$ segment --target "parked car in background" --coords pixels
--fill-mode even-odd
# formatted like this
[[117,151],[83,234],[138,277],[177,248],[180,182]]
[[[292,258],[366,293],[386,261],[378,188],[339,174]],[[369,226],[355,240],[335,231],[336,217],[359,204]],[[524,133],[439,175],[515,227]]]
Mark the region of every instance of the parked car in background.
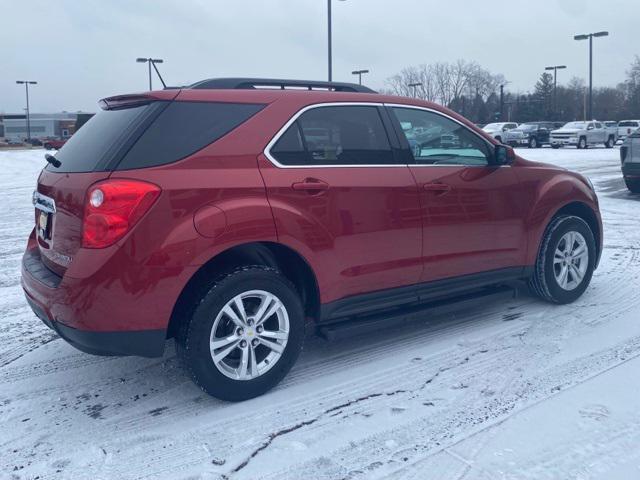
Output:
[[45,149],[50,150],[54,149],[58,150],[69,140],[67,139],[63,139],[52,138],[45,140],[43,144]]
[[640,130],[636,130],[636,131],[627,136],[620,148],[621,166],[624,180],[627,187],[632,193],[640,193]]
[[43,144],[41,140],[37,138],[33,138],[29,139],[24,139],[24,143],[33,146],[42,146]]
[[615,136],[605,128],[601,121],[576,121],[567,123],[561,128],[551,132],[551,147],[558,148],[565,146],[575,146],[579,149],[585,149],[591,146],[602,144],[611,149],[615,144]]
[[623,141],[628,136],[640,128],[640,120],[623,120],[618,123],[618,136],[619,140]]
[[529,122],[521,124],[516,128],[505,132],[503,143],[514,147],[521,146],[526,146],[530,148],[538,148],[550,144],[550,132],[556,128],[556,124],[552,122]]
[[[102,110],[86,123],[55,156],[49,154],[33,195],[35,226],[30,234],[22,262],[22,286],[34,314],[74,346],[92,354],[163,356],[166,339],[174,336],[177,354],[196,383],[208,393],[226,400],[244,400],[266,392],[284,378],[301,351],[306,328],[312,325],[321,333],[369,331],[384,322],[397,321],[429,308],[450,308],[463,299],[465,308],[492,295],[513,294],[513,281],[527,280],[533,294],[550,303],[565,304],[580,298],[588,286],[602,250],[602,225],[597,196],[587,178],[559,167],[525,160],[446,107],[416,99],[378,94],[362,85],[273,79],[209,79],[184,88],[117,96],[100,101]],[[409,138],[420,138],[420,149],[411,149]]]
[[491,123],[486,125],[481,129],[483,130],[499,142],[503,143],[505,137],[505,133],[518,127],[518,123],[508,122],[504,122],[500,123]]

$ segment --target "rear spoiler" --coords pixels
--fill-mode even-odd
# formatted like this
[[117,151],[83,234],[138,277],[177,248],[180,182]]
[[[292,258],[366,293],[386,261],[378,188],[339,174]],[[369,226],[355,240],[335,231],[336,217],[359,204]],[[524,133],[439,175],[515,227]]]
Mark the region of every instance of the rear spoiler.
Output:
[[133,94],[119,95],[105,98],[99,101],[99,105],[102,110],[115,110],[135,107],[145,105],[157,101],[171,101],[179,94],[180,90],[173,90],[155,91],[144,94]]

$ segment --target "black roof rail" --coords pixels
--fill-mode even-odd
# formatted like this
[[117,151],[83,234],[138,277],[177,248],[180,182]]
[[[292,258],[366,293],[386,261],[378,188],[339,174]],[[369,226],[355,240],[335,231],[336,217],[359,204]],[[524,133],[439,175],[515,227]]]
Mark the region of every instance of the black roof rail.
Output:
[[195,89],[254,89],[262,87],[278,87],[285,90],[288,87],[301,88],[305,88],[309,90],[318,89],[323,89],[342,92],[377,93],[373,90],[364,86],[352,83],[298,80],[282,79],[252,78],[215,78],[213,79],[208,79],[197,82],[186,88]]

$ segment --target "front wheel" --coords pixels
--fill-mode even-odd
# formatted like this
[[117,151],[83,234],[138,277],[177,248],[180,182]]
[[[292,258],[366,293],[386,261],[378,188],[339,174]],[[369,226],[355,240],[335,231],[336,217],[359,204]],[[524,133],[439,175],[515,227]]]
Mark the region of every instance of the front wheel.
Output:
[[579,140],[577,147],[579,149],[586,149],[587,147],[587,142],[585,137],[581,137]]
[[528,147],[531,148],[537,148],[538,146],[538,142],[536,138],[534,137],[533,137],[529,140],[529,143]]
[[543,299],[552,303],[563,304],[573,302],[583,294],[590,282],[595,267],[596,245],[593,232],[587,223],[579,217],[567,215],[562,215],[555,218],[546,229],[534,268],[534,272],[529,281],[530,288],[534,294]]
[[207,393],[222,400],[239,401],[259,396],[272,388],[281,381],[294,364],[301,350],[304,338],[304,311],[299,297],[292,283],[277,271],[268,267],[252,266],[240,268],[212,282],[196,300],[190,316],[181,327],[176,340],[177,352],[195,382]]

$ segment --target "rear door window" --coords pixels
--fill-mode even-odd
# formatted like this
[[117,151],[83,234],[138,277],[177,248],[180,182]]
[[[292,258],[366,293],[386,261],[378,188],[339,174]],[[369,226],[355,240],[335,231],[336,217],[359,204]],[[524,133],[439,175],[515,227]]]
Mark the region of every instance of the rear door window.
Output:
[[194,102],[172,102],[157,118],[128,152],[118,166],[118,170],[142,168],[168,164],[186,157],[214,142],[234,129],[266,106],[261,104]]
[[327,165],[345,166],[354,165],[387,165],[395,163],[393,153],[377,106],[336,106],[334,107],[317,107],[303,113],[278,140],[269,152],[274,159],[282,165],[314,166]]

